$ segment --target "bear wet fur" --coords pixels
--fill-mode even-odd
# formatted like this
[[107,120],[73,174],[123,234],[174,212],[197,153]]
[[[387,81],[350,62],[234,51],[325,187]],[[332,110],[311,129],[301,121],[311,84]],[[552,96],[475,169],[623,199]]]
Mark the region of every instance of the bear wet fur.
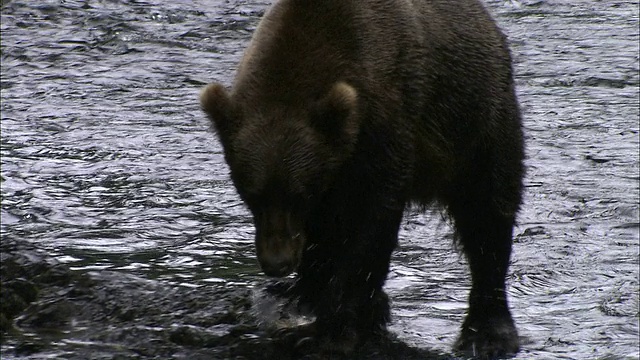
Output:
[[278,0],[263,17],[240,64],[230,93],[221,84],[211,84],[201,93],[201,103],[221,141],[234,185],[255,219],[257,256],[266,275],[281,276],[297,271],[296,293],[318,316],[313,328],[318,339],[330,350],[349,352],[362,339],[383,328],[389,320],[389,303],[383,288],[404,210],[411,205],[438,205],[447,210],[454,223],[457,241],[468,259],[472,280],[468,312],[455,348],[487,357],[518,352],[518,336],[506,301],[505,280],[510,258],[513,226],[521,201],[523,169],[523,143],[520,116],[513,83],[510,54],[503,35],[481,4],[474,0]]

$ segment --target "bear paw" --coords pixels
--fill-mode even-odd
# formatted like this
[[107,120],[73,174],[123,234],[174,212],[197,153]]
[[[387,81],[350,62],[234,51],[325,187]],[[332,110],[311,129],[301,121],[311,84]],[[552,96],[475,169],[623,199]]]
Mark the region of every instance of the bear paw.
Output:
[[331,336],[327,334],[319,333],[315,323],[304,325],[292,328],[280,329],[275,333],[275,337],[282,343],[289,347],[292,347],[297,355],[302,356],[312,354],[322,354],[324,359],[333,355],[346,355],[354,352],[359,344],[360,338],[356,330],[348,329],[344,329],[339,336]]
[[510,319],[505,319],[500,321],[490,321],[482,323],[473,323],[464,325],[460,336],[455,343],[454,348],[466,356],[471,356],[477,359],[494,359],[500,357],[506,357],[517,353],[519,349],[519,340],[516,328]]

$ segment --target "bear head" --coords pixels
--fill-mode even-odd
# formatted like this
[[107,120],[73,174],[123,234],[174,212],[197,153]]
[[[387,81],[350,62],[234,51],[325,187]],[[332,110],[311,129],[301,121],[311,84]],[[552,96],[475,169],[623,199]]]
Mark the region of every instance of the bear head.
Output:
[[360,125],[357,108],[358,98],[356,90],[346,82],[336,82],[319,97],[311,100],[281,101],[253,101],[236,93],[228,93],[221,84],[210,84],[203,90],[200,98],[202,107],[210,119],[223,147],[233,182],[240,196],[252,213],[256,231],[255,239],[257,255],[261,267],[268,276],[284,276],[294,271],[300,263],[303,251],[308,244],[306,230],[308,218],[317,204],[331,188],[343,165],[350,159],[357,141]]

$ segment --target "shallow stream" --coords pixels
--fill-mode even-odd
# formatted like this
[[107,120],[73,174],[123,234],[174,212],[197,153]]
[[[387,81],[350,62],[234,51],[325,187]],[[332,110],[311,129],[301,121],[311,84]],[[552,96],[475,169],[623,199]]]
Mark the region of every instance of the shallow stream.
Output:
[[[264,282],[254,255],[252,221],[232,186],[220,147],[198,106],[198,89],[213,80],[229,84],[240,56],[269,1],[214,0],[168,1],[153,0],[1,1],[1,169],[2,180],[1,241],[30,244],[76,273],[118,285],[112,292],[138,310],[136,316],[158,319],[142,328],[115,322],[131,329],[121,337],[161,335],[163,329],[174,327],[224,332],[229,329],[193,322],[199,317],[214,316],[216,296],[212,290],[246,292]],[[636,1],[486,0],[486,4],[510,39],[527,141],[526,197],[518,224],[509,281],[512,310],[524,343],[517,359],[639,359],[639,181],[639,9]],[[408,346],[448,355],[463,318],[470,281],[464,259],[453,250],[450,228],[437,212],[424,215],[408,210],[386,288],[392,300],[393,321],[389,329]],[[2,358],[101,358],[182,358],[216,358],[215,346],[177,346],[158,354],[131,351],[131,340],[90,336],[92,322],[66,323],[63,333],[44,330],[22,315],[15,324],[24,331],[3,338]],[[165,318],[135,303],[142,301],[172,309],[187,296],[192,315],[183,318],[178,310]],[[112,319],[107,316],[94,321],[106,327]],[[47,294],[49,301],[55,302],[56,294]]]

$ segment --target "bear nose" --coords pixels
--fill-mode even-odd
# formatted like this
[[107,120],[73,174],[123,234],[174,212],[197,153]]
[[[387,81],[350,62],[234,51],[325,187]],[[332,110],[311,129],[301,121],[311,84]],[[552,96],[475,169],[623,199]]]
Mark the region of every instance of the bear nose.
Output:
[[272,253],[270,254],[265,254],[259,258],[260,265],[264,273],[268,276],[279,277],[283,277],[290,274],[294,271],[296,262],[290,257],[283,254]]

